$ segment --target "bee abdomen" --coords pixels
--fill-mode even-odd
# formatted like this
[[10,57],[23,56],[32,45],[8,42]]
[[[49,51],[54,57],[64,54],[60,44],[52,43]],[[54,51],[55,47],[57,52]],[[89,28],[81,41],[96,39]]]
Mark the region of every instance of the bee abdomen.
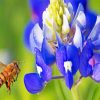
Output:
[[4,74],[2,73],[0,73],[0,86],[2,86],[3,82],[4,84],[6,80]]
[[4,70],[1,74],[4,76],[5,80],[5,82],[8,78],[8,73],[5,71]]

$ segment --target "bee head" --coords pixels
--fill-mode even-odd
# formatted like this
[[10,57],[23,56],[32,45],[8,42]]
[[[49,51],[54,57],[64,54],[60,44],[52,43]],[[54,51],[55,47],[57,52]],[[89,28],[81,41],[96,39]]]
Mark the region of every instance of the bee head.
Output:
[[17,68],[18,72],[20,71],[18,62],[16,61],[13,62],[13,63],[16,68]]

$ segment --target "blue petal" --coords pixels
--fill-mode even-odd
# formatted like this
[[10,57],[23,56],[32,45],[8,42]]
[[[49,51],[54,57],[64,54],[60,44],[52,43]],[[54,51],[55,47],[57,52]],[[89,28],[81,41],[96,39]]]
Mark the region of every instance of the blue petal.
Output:
[[73,76],[71,72],[69,71],[68,71],[65,76],[65,78],[66,84],[69,89],[71,89],[73,84]]
[[52,71],[51,67],[46,65],[40,51],[37,49],[36,50],[36,66],[37,64],[40,68],[41,66],[42,71],[40,75],[44,81],[49,81],[52,77]]
[[37,49],[41,50],[43,39],[43,32],[40,27],[39,24],[35,24],[35,25],[32,30],[30,34],[30,44],[32,52],[35,53],[35,48],[39,48]]
[[87,7],[87,0],[63,0],[66,2],[64,3],[69,3],[69,1],[72,5],[75,12],[76,12],[78,7],[80,3],[81,3],[86,11]]
[[89,10],[85,12],[86,16],[86,23],[87,21],[86,29],[87,37],[89,35],[95,24],[96,23],[97,15],[91,11],[89,11]]
[[82,43],[83,45],[82,41],[83,43],[82,33],[80,28],[76,23],[76,30],[73,40],[73,44],[78,48],[82,49]]
[[31,21],[27,24],[27,25],[24,32],[24,41],[26,46],[30,49],[30,41],[29,43],[30,39],[30,34],[32,30],[33,26],[34,28],[35,22]]
[[89,34],[88,39],[91,39],[92,41],[92,42],[97,40],[99,38],[100,32],[100,22],[96,24],[93,29],[91,33]]
[[24,77],[24,83],[26,88],[29,92],[33,94],[38,93],[43,89],[44,85],[43,81],[41,79],[37,73],[28,73],[30,74],[26,74]]
[[92,41],[88,41],[84,48],[83,48],[82,52],[80,56],[80,65],[79,69],[82,76],[85,77],[86,77],[92,74],[92,67],[93,66],[89,65],[89,60],[92,58],[93,54],[93,46],[91,42]]
[[67,59],[67,60],[72,62],[72,74],[75,74],[77,71],[78,70],[80,61],[79,60],[79,50],[73,45],[66,45]]
[[41,51],[42,55],[42,56],[44,60],[44,62],[48,65],[50,65],[54,63],[55,61],[55,55],[53,49],[47,41],[45,37],[43,40]]
[[95,52],[93,58],[94,56],[95,62],[96,63],[100,63],[100,50],[97,52]]
[[88,39],[91,39],[93,44],[94,44],[95,48],[95,50],[99,50],[98,49],[100,50],[100,20],[94,27],[92,31],[88,37]]
[[92,73],[92,66],[88,64],[88,60],[84,60],[86,59],[85,58],[81,59],[80,63],[81,61],[80,66],[80,68],[79,69],[82,76],[85,77],[90,76]]
[[[50,27],[44,23],[43,24],[43,33],[45,38],[49,41],[53,41],[53,40],[55,36],[54,35],[52,32]],[[45,17],[45,14],[44,15]],[[54,36],[54,37],[53,37],[53,36]]]
[[49,0],[29,0],[29,3],[32,11],[36,13],[35,14],[40,18],[38,19],[42,19],[42,14],[44,10],[45,10],[49,3]]
[[98,64],[97,64],[93,67],[93,71],[92,80],[93,78],[96,82],[100,82],[100,63]]
[[71,19],[73,19],[74,15],[74,11],[73,7],[71,3],[68,3],[68,10],[71,16]]
[[61,46],[61,47],[57,49],[56,54],[56,63],[59,70],[64,76],[65,74],[64,61],[68,60],[67,59],[66,57],[67,57],[66,53],[66,49],[65,46]]
[[78,17],[80,12],[84,12],[84,9],[82,4],[79,4],[74,18],[72,22],[72,26],[76,24],[77,20],[77,16]]

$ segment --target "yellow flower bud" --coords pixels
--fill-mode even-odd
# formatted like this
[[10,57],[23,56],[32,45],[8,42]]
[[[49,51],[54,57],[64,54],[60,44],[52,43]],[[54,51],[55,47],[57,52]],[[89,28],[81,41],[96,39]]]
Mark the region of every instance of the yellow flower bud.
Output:
[[61,17],[63,14],[63,9],[64,8],[60,7],[59,14]]
[[62,19],[58,14],[57,12],[57,23],[60,27],[62,24]]

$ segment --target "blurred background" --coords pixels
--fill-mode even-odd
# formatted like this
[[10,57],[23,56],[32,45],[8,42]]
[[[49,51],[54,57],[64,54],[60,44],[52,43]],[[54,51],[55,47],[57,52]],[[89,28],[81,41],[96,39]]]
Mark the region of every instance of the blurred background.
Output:
[[[89,78],[82,79],[81,83],[80,84],[77,88],[77,90],[75,89],[72,90],[74,91],[69,91],[66,86],[63,80],[54,80],[50,82],[49,83],[44,89],[41,93],[33,95],[27,92],[27,91],[24,86],[23,79],[25,74],[28,73],[33,72],[34,66],[34,57],[30,51],[25,47],[23,40],[23,35],[24,29],[31,17],[31,13],[28,4],[28,0],[0,0],[0,61],[7,64],[15,60],[19,61],[20,63],[20,67],[21,71],[19,75],[18,79],[11,87],[11,93],[9,94],[5,85],[3,85],[0,89],[0,100],[100,100],[100,84],[93,81]],[[98,14],[100,14],[100,0],[89,0],[89,4],[90,8]]]

